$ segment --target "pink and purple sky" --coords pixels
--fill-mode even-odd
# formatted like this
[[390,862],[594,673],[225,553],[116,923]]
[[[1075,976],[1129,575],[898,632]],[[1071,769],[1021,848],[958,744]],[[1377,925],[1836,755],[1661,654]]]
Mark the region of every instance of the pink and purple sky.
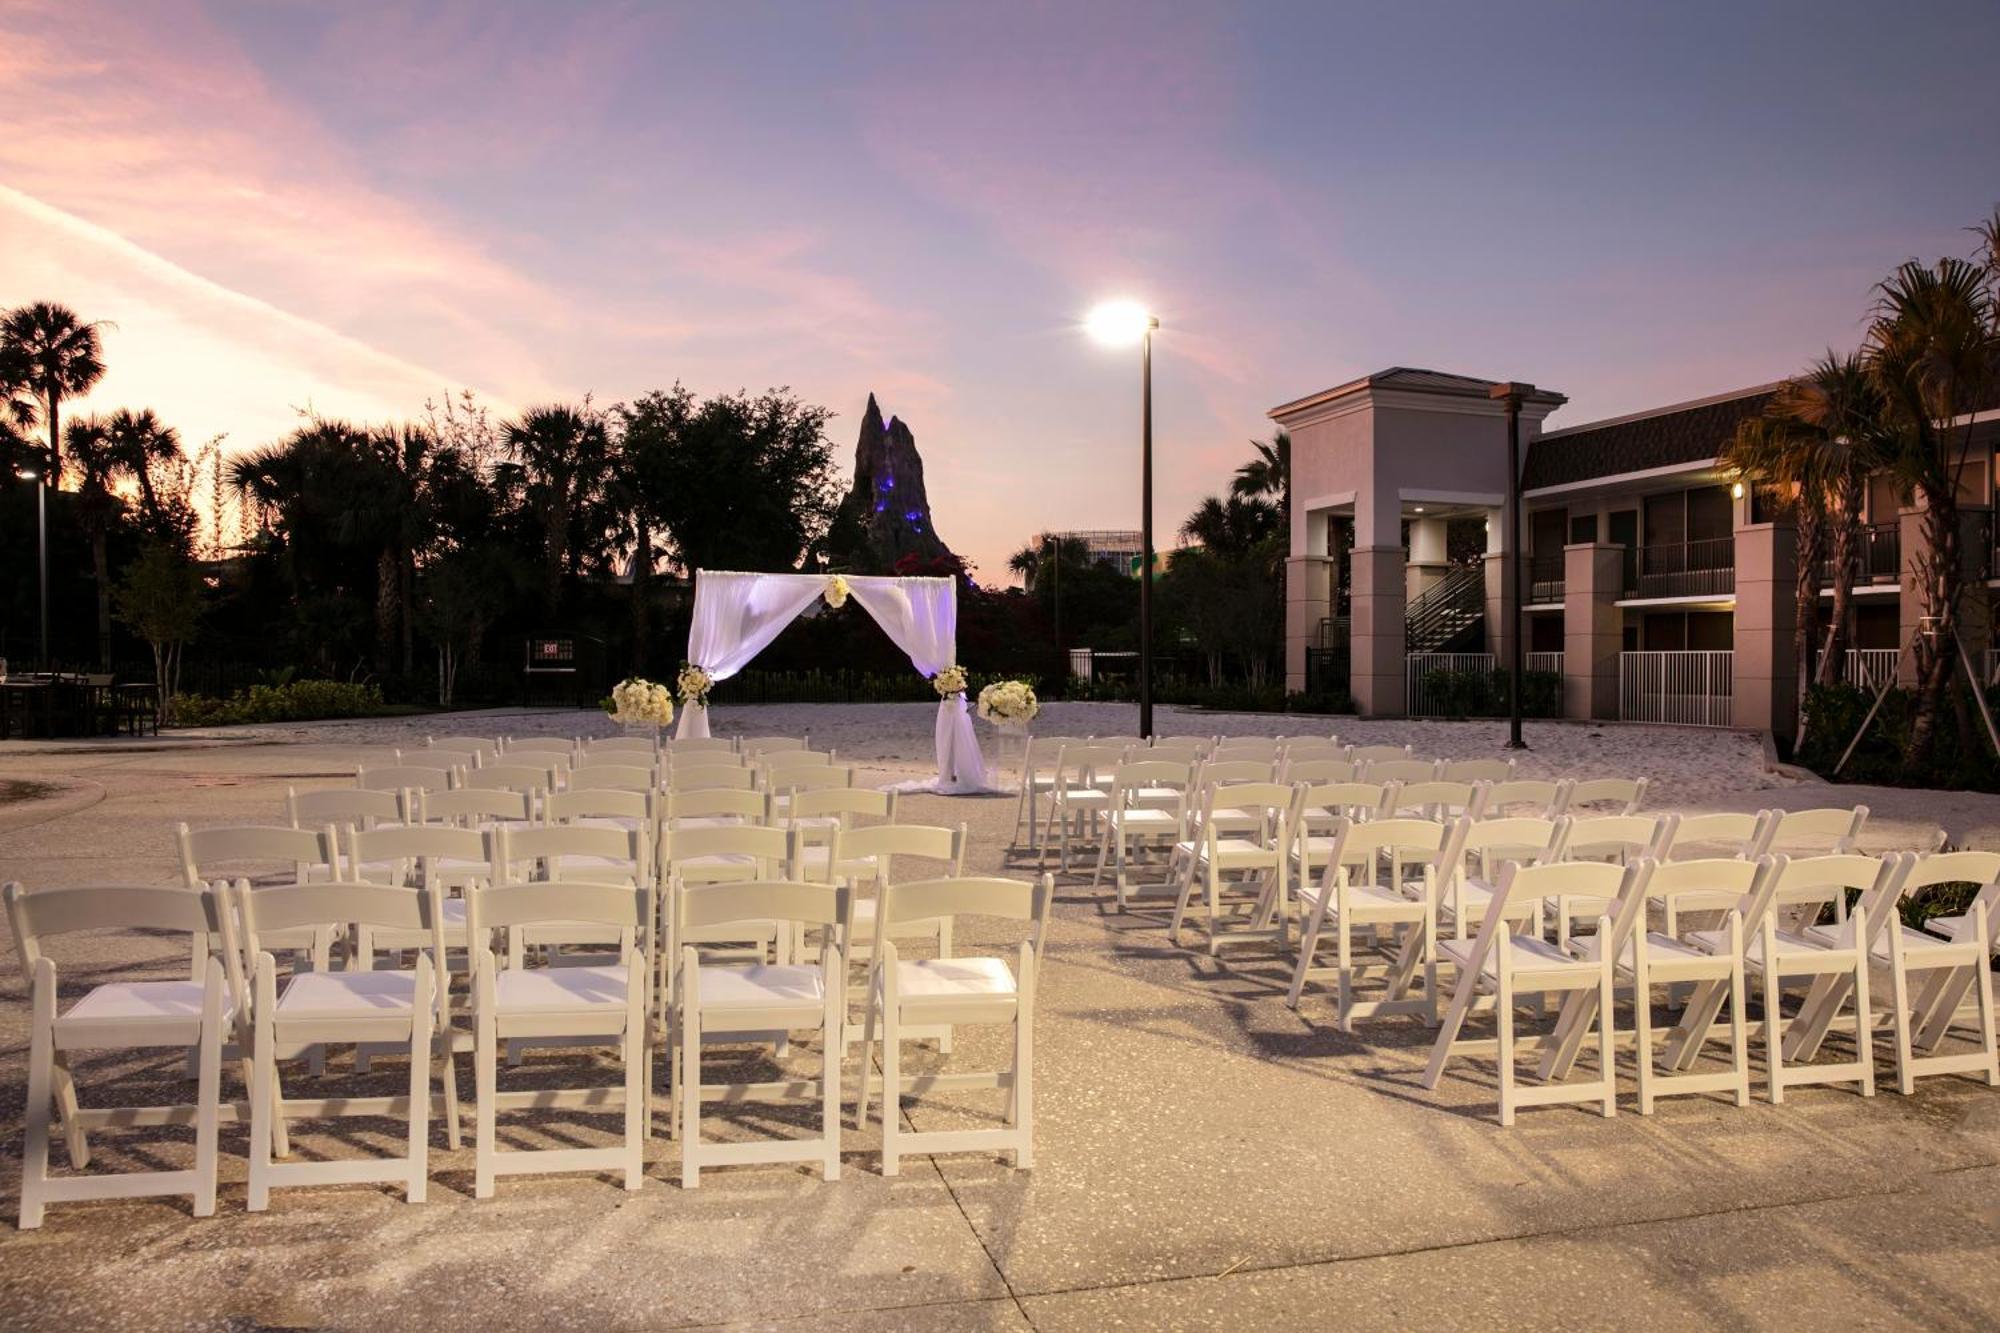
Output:
[[1872,283],[1901,258],[1970,251],[1965,231],[2000,199],[2000,141],[1992,113],[2000,8],[1987,4],[1333,4],[217,3],[0,0],[0,307],[49,298],[105,321],[110,372],[85,407],[154,406],[193,442],[224,431],[233,450],[282,435],[301,406],[371,421],[403,417],[461,386],[502,410],[589,393],[606,403],[679,379],[701,392],[786,384],[831,407],[843,467],[868,392],[917,432],[940,533],[994,581],[1031,531],[1137,525],[1137,357],[1088,344],[1076,322],[1098,298],[1137,295],[1160,312],[1155,382],[1162,533],[1229,475],[1275,404],[1394,363],[1532,381],[1570,394],[1557,427],[1773,379],[1858,336]]

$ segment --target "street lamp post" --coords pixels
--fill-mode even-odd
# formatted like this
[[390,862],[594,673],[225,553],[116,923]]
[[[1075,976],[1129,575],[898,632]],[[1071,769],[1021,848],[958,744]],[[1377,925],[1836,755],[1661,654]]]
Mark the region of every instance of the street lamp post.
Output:
[[46,508],[46,486],[39,471],[33,468],[22,468],[17,471],[18,478],[35,483],[36,488],[38,532],[39,628],[39,654],[38,669],[42,672],[49,671],[49,628],[48,563]]
[[1523,398],[1536,392],[1532,384],[1509,382],[1492,385],[1488,396],[1504,405],[1507,425],[1507,481],[1506,490],[1507,522],[1503,612],[1507,625],[1510,666],[1508,684],[1509,736],[1505,749],[1527,749],[1522,732],[1521,683],[1525,660],[1523,636],[1523,525],[1519,447],[1519,419]]
[[1152,334],[1160,327],[1158,319],[1135,301],[1114,301],[1098,306],[1088,317],[1087,326],[1095,340],[1108,345],[1140,344],[1142,367],[1141,549],[1140,578],[1140,698],[1139,735],[1149,739],[1153,733],[1153,685],[1151,609],[1154,554],[1153,545],[1152,396],[1151,351]]

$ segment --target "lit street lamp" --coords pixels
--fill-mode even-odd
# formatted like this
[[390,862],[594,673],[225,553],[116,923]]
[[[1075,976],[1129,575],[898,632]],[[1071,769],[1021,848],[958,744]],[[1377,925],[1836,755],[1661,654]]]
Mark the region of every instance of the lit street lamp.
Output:
[[1090,312],[1085,327],[1094,339],[1107,347],[1140,344],[1142,353],[1142,418],[1140,614],[1140,706],[1139,731],[1143,739],[1153,735],[1152,684],[1151,584],[1153,575],[1152,428],[1151,341],[1159,320],[1137,301],[1121,300],[1103,303]]
[[38,564],[40,625],[38,669],[43,672],[49,671],[48,568],[46,509],[46,485],[42,483],[41,472],[32,466],[17,469],[17,478],[36,483],[39,550]]

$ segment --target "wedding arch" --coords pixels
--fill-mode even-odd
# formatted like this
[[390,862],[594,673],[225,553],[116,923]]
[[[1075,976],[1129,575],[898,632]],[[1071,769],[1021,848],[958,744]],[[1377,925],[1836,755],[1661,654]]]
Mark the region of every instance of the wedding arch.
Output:
[[[822,596],[837,606],[843,591],[863,607],[925,678],[955,664],[956,578],[750,573],[698,570],[687,661],[704,669],[716,683],[735,675]],[[925,788],[946,794],[988,791],[984,765],[964,694],[941,699],[935,729],[938,778]],[[685,706],[675,732],[677,738],[706,737],[710,732],[707,705]]]

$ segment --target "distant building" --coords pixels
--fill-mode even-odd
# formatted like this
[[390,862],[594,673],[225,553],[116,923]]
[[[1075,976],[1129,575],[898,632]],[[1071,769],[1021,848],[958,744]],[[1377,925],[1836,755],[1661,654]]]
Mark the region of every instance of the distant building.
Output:
[[[1137,578],[1142,552],[1142,533],[1138,530],[1075,530],[1037,533],[1028,540],[1028,548],[1037,552],[1051,549],[1056,542],[1081,543],[1085,545],[1092,561],[1113,567],[1133,578]],[[1036,581],[1031,570],[1024,578],[1025,586],[1032,592]]]

